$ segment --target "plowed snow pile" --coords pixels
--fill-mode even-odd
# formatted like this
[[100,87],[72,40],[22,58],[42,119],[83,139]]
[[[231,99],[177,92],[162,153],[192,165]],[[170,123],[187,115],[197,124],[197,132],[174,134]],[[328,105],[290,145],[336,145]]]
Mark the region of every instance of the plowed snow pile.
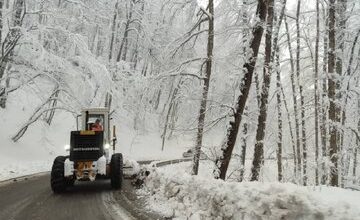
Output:
[[[216,180],[208,177],[192,176],[185,172],[179,164],[165,169],[159,169],[153,170],[147,180],[144,189],[139,193],[146,196],[148,205],[150,209],[160,212],[169,217],[177,219],[269,219],[273,220],[286,219],[358,219],[360,212],[358,212],[360,193],[342,189],[326,187],[319,188],[309,187],[303,187],[288,183],[233,182],[225,182],[221,180]],[[349,195],[356,199],[355,204],[349,204],[344,201],[351,201],[351,198],[340,198]]]

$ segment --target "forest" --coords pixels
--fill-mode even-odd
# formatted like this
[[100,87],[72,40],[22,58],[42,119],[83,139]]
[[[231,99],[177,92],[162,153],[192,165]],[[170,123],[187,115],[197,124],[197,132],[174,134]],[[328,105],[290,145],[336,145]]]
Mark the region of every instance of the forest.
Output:
[[[200,154],[204,152],[214,165],[213,172],[214,178],[235,181],[262,181],[265,176],[272,175],[280,182],[290,182],[300,185],[326,185],[342,187],[360,182],[358,159],[360,135],[360,41],[360,2],[356,0],[133,0],[0,0],[0,115],[12,116],[10,104],[18,100],[29,99],[30,106],[20,101],[17,105],[29,112],[11,133],[11,140],[16,143],[31,132],[34,125],[41,123],[51,127],[54,119],[62,112],[75,117],[83,107],[104,105],[104,97],[111,93],[113,99],[112,104],[115,119],[141,134],[156,133],[162,144],[154,147],[165,149],[169,140],[183,135],[192,137],[193,157],[191,174],[198,175]],[[276,173],[263,173],[267,160],[273,162]],[[214,135],[220,140],[208,145],[205,140]]]

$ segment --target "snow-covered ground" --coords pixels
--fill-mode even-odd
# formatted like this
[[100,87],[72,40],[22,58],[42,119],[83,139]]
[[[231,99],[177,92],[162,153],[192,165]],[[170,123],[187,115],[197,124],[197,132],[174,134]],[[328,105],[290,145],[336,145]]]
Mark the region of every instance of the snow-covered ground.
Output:
[[289,183],[267,182],[263,183],[259,182],[225,182],[221,180],[216,180],[212,178],[211,169],[211,163],[207,162],[202,162],[199,176],[192,176],[189,174],[190,168],[190,163],[184,163],[153,169],[146,181],[145,187],[139,192],[139,196],[146,198],[149,209],[162,213],[166,216],[178,219],[296,219],[359,219],[360,213],[360,192],[325,186],[317,187],[310,186],[306,187],[299,186]]

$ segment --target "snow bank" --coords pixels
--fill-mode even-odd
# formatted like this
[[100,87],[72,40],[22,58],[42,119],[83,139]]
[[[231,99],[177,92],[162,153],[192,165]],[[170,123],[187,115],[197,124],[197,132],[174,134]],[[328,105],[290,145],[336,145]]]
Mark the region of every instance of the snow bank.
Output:
[[320,194],[331,194],[344,189],[328,188],[322,192],[315,192],[311,189],[294,185],[289,183],[270,183],[248,182],[240,183],[230,182],[197,176],[192,176],[180,169],[154,169],[146,181],[146,185],[140,194],[147,197],[147,203],[150,209],[160,212],[169,217],[181,219],[277,219],[356,219],[360,213],[355,208],[344,202],[334,200],[326,201],[326,195]]
[[21,176],[30,175],[36,173],[49,171],[49,166],[51,169],[52,161],[38,161],[24,162],[20,161],[18,162],[13,162],[10,164],[5,165],[1,164],[0,165],[0,171],[1,169],[0,176],[0,181],[3,181],[8,179],[15,178]]

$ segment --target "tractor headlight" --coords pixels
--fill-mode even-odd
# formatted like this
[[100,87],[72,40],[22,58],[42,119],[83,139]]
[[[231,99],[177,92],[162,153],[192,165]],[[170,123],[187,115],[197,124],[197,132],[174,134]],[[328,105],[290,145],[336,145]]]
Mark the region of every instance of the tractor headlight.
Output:
[[104,145],[104,149],[109,149],[110,147],[110,143],[109,145],[108,143]]
[[65,151],[69,151],[70,149],[70,145],[65,145],[64,147]]

